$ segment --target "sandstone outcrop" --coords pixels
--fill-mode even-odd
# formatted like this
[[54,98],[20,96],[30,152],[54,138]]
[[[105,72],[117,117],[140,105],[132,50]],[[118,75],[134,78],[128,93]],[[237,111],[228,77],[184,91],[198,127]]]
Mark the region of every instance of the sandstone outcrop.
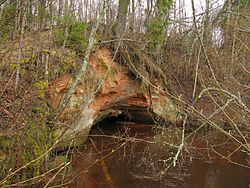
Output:
[[[151,123],[151,124],[158,119],[166,120],[166,121],[174,123],[178,120],[178,110],[170,99],[166,94],[155,88],[145,91],[140,85],[140,81],[125,68],[112,60],[112,56],[109,50],[105,49],[100,49],[91,55],[89,61],[88,73],[78,86],[76,92],[71,97],[67,108],[63,109],[59,117],[61,124],[57,132],[58,135],[64,131],[64,138],[70,138],[83,135],[79,137],[83,142],[92,126],[107,117],[113,116],[117,116],[122,114],[132,121]],[[50,97],[51,105],[55,110],[59,106],[74,79],[72,75],[67,74],[55,80],[50,86],[48,92]]]

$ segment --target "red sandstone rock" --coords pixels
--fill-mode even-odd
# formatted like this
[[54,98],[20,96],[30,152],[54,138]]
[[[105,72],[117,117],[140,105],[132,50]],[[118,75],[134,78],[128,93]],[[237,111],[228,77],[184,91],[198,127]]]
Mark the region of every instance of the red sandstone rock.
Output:
[[[67,125],[71,127],[68,134],[72,134],[84,132],[88,132],[92,125],[107,116],[117,115],[121,113],[129,113],[132,119],[143,119],[147,120],[152,117],[152,113],[172,122],[176,121],[177,115],[176,117],[177,111],[171,100],[168,97],[155,89],[151,89],[152,96],[149,96],[149,92],[145,94],[140,87],[140,83],[132,78],[127,70],[114,62],[112,59],[111,53],[107,49],[103,49],[96,52],[90,56],[89,65],[89,72],[92,72],[97,80],[96,87],[100,89],[95,93],[87,91],[93,83],[90,81],[83,81],[78,87],[75,93],[71,98],[69,103],[68,108],[64,109],[60,116],[60,121],[67,123],[74,120],[73,125]],[[51,105],[53,108],[57,108],[64,96],[73,80],[72,75],[64,75],[53,82],[50,86],[48,91],[51,101]]]

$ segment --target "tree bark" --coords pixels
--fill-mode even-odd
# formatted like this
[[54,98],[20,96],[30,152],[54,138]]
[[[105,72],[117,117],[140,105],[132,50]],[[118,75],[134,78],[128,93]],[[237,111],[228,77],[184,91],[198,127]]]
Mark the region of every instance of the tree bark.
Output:
[[58,15],[58,21],[60,17],[61,19],[63,12],[63,0],[59,0],[58,14],[57,17]]
[[136,17],[135,12],[135,0],[132,0],[131,3],[131,15],[132,13],[131,18],[130,30],[133,32],[135,29],[135,15]]
[[79,15],[78,21],[83,22],[83,16],[84,18],[83,11],[83,4],[82,0],[79,1],[78,10],[78,17]]
[[91,32],[89,39],[88,47],[87,48],[83,62],[80,68],[75,80],[72,84],[68,92],[65,97],[61,107],[60,108],[62,109],[66,107],[71,97],[75,92],[77,87],[85,73],[88,65],[89,57],[91,53],[93,47],[96,41],[95,35],[98,28],[103,19],[106,8],[105,4],[102,6],[104,6],[103,11],[102,9],[100,15],[92,29]]
[[20,7],[24,6],[24,10],[20,12],[19,23],[20,30],[18,31],[20,31],[19,46],[19,50],[17,66],[16,71],[15,89],[16,91],[19,85],[20,73],[20,69],[21,69],[20,65],[22,58],[22,50],[23,42],[24,32],[25,24],[26,10],[26,6],[25,8],[26,2],[24,2],[20,4]]
[[117,15],[115,31],[117,37],[120,38],[121,38],[122,35],[126,27],[126,21],[129,4],[129,0],[119,0],[119,4],[118,15]]
[[209,12],[210,14],[210,4],[211,4],[210,0],[207,0],[205,1],[206,5],[205,15],[204,22],[203,39],[203,41],[207,44],[209,44],[211,41],[211,35],[210,22],[209,24],[210,20],[209,22],[210,17]]

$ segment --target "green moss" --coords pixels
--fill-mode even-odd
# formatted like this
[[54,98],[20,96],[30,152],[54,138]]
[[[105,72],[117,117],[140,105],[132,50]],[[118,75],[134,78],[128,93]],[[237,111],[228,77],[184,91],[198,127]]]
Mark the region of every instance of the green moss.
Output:
[[99,63],[102,67],[103,69],[108,70],[109,70],[110,67],[108,66],[107,65],[102,58],[101,60],[100,58]]
[[45,96],[45,93],[48,86],[48,83],[42,80],[39,81],[34,84],[34,85],[38,93],[38,96],[42,98]]
[[56,76],[54,75],[60,75],[71,72],[74,72],[77,66],[76,62],[78,57],[75,51],[72,51],[68,49],[64,49],[59,51],[58,51],[56,55],[58,55],[54,58],[57,59],[57,63],[56,60],[54,63],[55,67],[51,68],[49,71],[49,77],[52,78]]
[[149,42],[150,48],[155,49],[156,49],[158,45],[163,43],[165,39],[165,31],[164,33],[166,26],[167,28],[168,22],[166,19],[156,18],[154,20],[150,20],[152,21],[147,25],[147,33],[146,37]]
[[34,107],[32,111],[34,111],[32,112],[36,114],[43,113],[45,112],[45,109],[42,107],[38,106],[39,107]]
[[148,83],[143,80],[142,80],[140,84],[141,88],[141,91],[142,93],[147,95],[149,92],[149,88]]
[[113,67],[110,68],[110,73],[109,74],[113,76],[118,74],[118,69]]
[[0,136],[0,147],[1,151],[7,151],[5,150],[11,146],[11,140],[10,139],[3,136]]

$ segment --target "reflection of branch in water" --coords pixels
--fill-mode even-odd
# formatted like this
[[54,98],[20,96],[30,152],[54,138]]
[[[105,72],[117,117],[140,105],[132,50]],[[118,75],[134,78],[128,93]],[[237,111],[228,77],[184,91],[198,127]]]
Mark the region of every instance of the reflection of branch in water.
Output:
[[239,163],[230,159],[230,157],[227,157],[222,154],[218,152],[214,149],[212,148],[211,150],[216,154],[222,158],[223,159],[224,159],[229,162],[235,165],[237,165],[244,168],[250,169],[250,166],[242,164],[243,163]]
[[52,186],[49,188],[60,188],[71,184],[79,177],[83,174],[89,171],[89,169],[93,168],[95,166],[99,163],[111,156],[117,152],[125,146],[134,139],[132,138],[129,139],[125,142],[124,142],[113,149],[107,154],[101,158],[96,160],[96,161],[86,168],[81,171],[75,176],[72,179],[65,183],[58,185]]
[[[100,162],[102,166],[102,170],[106,179],[106,180],[108,183],[110,188],[115,188],[114,182],[113,181],[108,171],[107,165],[106,164],[104,160],[103,160]],[[91,142],[92,143],[94,148],[99,155],[103,158],[103,155],[102,154],[98,149],[96,145],[93,140],[93,139],[90,138]]]
[[98,134],[92,135],[94,134],[89,134],[89,136],[94,137],[98,137],[111,138],[121,141],[126,141],[131,140],[129,141],[135,143],[139,143],[156,144],[163,144],[167,146],[174,147],[172,148],[177,148],[179,147],[172,144],[174,143],[170,143],[163,140],[155,141],[154,139],[153,141],[149,139],[135,138],[131,139],[132,137],[125,136],[125,137],[122,135],[117,136],[113,135],[107,135],[103,134],[99,135]]
[[160,181],[161,179],[160,180],[158,175],[154,176],[139,175],[132,172],[129,172],[129,174],[133,176],[133,178],[141,180],[147,180]]

